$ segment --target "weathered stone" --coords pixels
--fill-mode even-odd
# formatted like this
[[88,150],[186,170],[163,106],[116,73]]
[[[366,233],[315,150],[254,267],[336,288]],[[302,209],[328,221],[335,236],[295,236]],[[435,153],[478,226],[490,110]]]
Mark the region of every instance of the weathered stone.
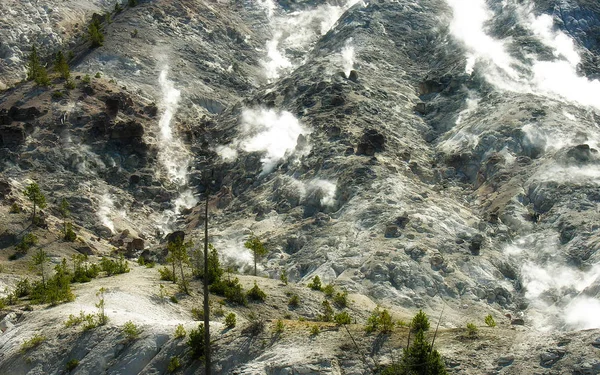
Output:
[[26,138],[25,127],[21,124],[15,124],[11,125],[6,125],[0,126],[0,145],[8,147],[14,147],[23,144]]
[[374,129],[369,129],[365,131],[365,132],[361,139],[361,140],[357,147],[356,155],[360,155],[373,156],[377,152],[382,152],[384,149],[385,141],[385,137],[376,130]]
[[171,233],[166,236],[166,241],[169,243],[175,242],[179,239],[182,241],[184,241],[185,237],[185,232],[181,231],[176,231]]
[[499,358],[498,357],[497,364],[500,367],[504,367],[512,365],[514,361],[515,357],[512,355],[506,355],[508,356],[503,356]]
[[349,75],[348,79],[353,82],[357,82],[358,80],[358,74],[356,70],[351,70]]
[[384,236],[387,238],[395,238],[400,237],[399,227],[397,225],[393,224],[388,224],[385,229],[385,231]]

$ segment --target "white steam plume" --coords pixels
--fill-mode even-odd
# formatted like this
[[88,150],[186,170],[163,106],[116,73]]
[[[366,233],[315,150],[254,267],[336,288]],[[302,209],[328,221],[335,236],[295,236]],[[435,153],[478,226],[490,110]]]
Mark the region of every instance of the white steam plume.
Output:
[[[263,174],[272,172],[277,163],[297,151],[298,139],[302,135],[307,135],[311,133],[294,115],[287,111],[278,111],[271,109],[260,108],[258,109],[243,109],[241,117],[241,130],[239,136],[233,141],[231,146],[220,146],[215,149],[225,161],[233,161],[237,156],[237,150],[242,150],[248,152],[261,152],[265,155],[260,159],[263,164]],[[307,150],[298,150],[302,153]]]
[[159,83],[163,95],[162,100],[163,113],[159,121],[159,159],[167,171],[168,177],[171,181],[181,185],[187,183],[187,175],[188,167],[191,161],[189,154],[181,140],[173,135],[172,124],[173,119],[176,112],[181,94],[174,86],[173,82],[167,79],[168,67],[165,67],[161,72],[159,78]]
[[354,48],[352,44],[353,39],[351,38],[346,41],[344,46],[341,51],[342,61],[343,67],[346,77],[349,77],[350,73],[354,66]]
[[344,12],[361,0],[347,0],[341,6],[326,4],[310,9],[287,13],[281,11],[277,13],[277,5],[271,0],[261,0],[258,4],[266,10],[271,26],[273,38],[266,43],[267,57],[262,63],[265,73],[265,77],[270,81],[277,79],[284,72],[294,68],[293,58],[287,55],[285,51],[307,52],[317,40],[331,29]]
[[[505,248],[505,253],[521,265],[521,281],[526,291],[525,296],[530,302],[529,312],[537,329],[548,330],[562,325],[572,329],[600,328],[600,304],[581,293],[600,277],[600,265],[596,265],[586,272],[571,266],[566,266],[567,262],[560,250],[558,234],[550,231],[540,233],[532,234],[521,238]],[[579,310],[586,306],[588,310]],[[573,292],[577,293],[573,298]]]
[[125,210],[117,210],[115,206],[114,202],[111,196],[107,192],[101,196],[98,209],[96,214],[102,224],[110,230],[112,234],[116,233],[115,220],[117,218],[123,219],[127,217]]
[[486,4],[485,0],[446,0],[454,12],[450,30],[454,37],[463,42],[468,51],[466,72],[471,74],[479,65],[486,80],[501,90],[533,94],[573,102],[583,106],[589,106],[600,109],[600,81],[588,79],[578,74],[576,69],[580,59],[572,39],[562,32],[554,30],[552,18],[546,15],[537,17],[531,12],[531,8],[520,6],[511,1],[506,1],[503,11],[514,11],[523,25],[544,44],[550,47],[555,57],[554,61],[541,61],[532,56],[527,56],[531,61],[527,64],[510,55],[508,48],[512,40],[496,40],[485,31],[485,24],[492,18],[493,14]]
[[332,207],[335,203],[335,196],[337,187],[335,183],[327,180],[318,179],[314,179],[304,184],[305,188],[305,192],[303,196],[308,198],[313,197],[318,199],[321,206],[326,207]]
[[162,216],[158,221],[159,228],[164,232],[174,229],[173,226],[182,209],[186,208],[190,208],[196,205],[197,201],[192,192],[187,188],[188,176],[188,168],[192,161],[191,157],[189,153],[181,139],[173,134],[172,125],[173,119],[177,110],[179,101],[181,96],[181,92],[175,88],[174,83],[167,79],[168,67],[165,67],[161,72],[159,78],[159,83],[163,95],[162,99],[163,113],[159,121],[159,160],[166,170],[168,178],[171,182],[176,184],[180,191],[179,195],[174,202],[174,209],[163,211]]

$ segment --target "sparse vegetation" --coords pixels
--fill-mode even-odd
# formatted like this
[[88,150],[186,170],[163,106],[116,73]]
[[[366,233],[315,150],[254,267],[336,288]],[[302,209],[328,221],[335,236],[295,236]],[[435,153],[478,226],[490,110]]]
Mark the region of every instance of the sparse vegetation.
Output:
[[427,315],[421,310],[419,310],[419,311],[413,318],[411,322],[411,328],[413,332],[423,331],[424,332],[428,331],[430,327],[430,324]]
[[326,286],[322,288],[322,290],[325,295],[325,296],[330,298],[333,297],[333,296],[335,292],[334,286],[331,284],[327,284]]
[[205,328],[203,323],[200,323],[197,329],[190,330],[189,337],[187,343],[191,350],[194,358],[199,359],[203,357],[204,351],[204,332]]
[[88,28],[88,33],[87,35],[88,39],[91,43],[91,47],[94,48],[102,46],[104,42],[104,35],[102,32],[102,27],[98,18],[93,18]]
[[115,7],[114,9],[115,13],[120,13],[123,9],[123,8],[120,2],[118,0],[116,4],[115,3]]
[[323,300],[322,305],[322,314],[319,315],[319,320],[320,320],[324,322],[330,322],[334,319],[333,318],[334,311],[330,304],[328,300]]
[[402,357],[400,361],[384,369],[381,373],[383,375],[396,375],[400,374],[421,375],[447,375],[444,363],[440,355],[425,338],[424,334],[425,330],[422,328],[429,327],[428,317],[421,311],[413,319],[425,324],[416,325],[412,328],[418,327],[414,339],[409,347],[404,348]]
[[246,306],[248,302],[247,303],[247,298],[241,285],[238,278],[234,278],[233,280],[229,279],[228,280],[224,279],[214,283],[210,287],[210,292],[225,297],[228,302],[231,303]]
[[97,264],[88,264],[88,256],[83,254],[75,254],[71,257],[73,264],[73,274],[71,282],[76,282],[83,283],[88,282],[97,277],[100,271],[100,269]]
[[173,357],[171,357],[169,363],[167,370],[170,373],[172,373],[179,369],[181,366],[181,362],[179,357],[175,356]]
[[160,275],[160,280],[165,281],[174,281],[174,275],[172,271],[172,270],[167,267],[163,267],[159,269],[158,270],[158,271]]
[[102,76],[101,72],[97,72],[94,77],[97,79],[100,79]]
[[33,337],[28,340],[24,341],[22,345],[21,346],[21,352],[26,352],[32,349],[37,347],[47,340],[48,339],[44,336],[39,334],[35,334]]
[[91,81],[91,76],[90,78],[89,74],[87,74],[82,78],[82,82],[85,84],[89,84]]
[[171,296],[169,299],[172,303],[177,304],[179,303],[179,301],[175,295]]
[[264,302],[265,298],[267,297],[265,292],[260,289],[255,281],[253,286],[247,293],[247,295],[248,299],[254,302]]
[[312,283],[307,284],[307,285],[310,289],[320,291],[322,290],[322,286],[321,281],[318,275],[314,276],[311,282]]
[[347,307],[348,303],[347,297],[348,293],[345,291],[343,292],[338,292],[333,299],[333,301],[336,307],[340,309],[345,308]]
[[40,63],[40,59],[35,45],[32,45],[32,49],[28,59],[27,70],[27,80],[31,80],[35,81],[37,85],[44,86],[49,86],[50,82],[46,68]]
[[33,182],[27,186],[23,193],[33,204],[32,223],[35,224],[37,223],[36,218],[36,210],[38,207],[42,209],[46,207],[46,198],[40,189],[37,183]]
[[298,295],[296,294],[292,294],[289,299],[288,301],[288,305],[293,308],[295,308],[299,307],[300,303],[300,300]]
[[496,325],[495,321],[492,315],[490,314],[488,314],[485,318],[484,320],[486,325],[489,327],[495,327]]
[[38,242],[38,238],[35,234],[31,233],[26,233],[28,234],[24,235],[19,244],[16,245],[15,248],[18,255],[25,255],[31,247],[35,246]]
[[120,257],[116,261],[108,258],[104,257],[100,260],[100,267],[102,271],[106,272],[107,276],[109,276],[126,273],[130,272],[129,266],[127,262],[121,254]]
[[168,247],[168,251],[169,255],[167,260],[172,263],[173,282],[177,282],[176,268],[180,271],[179,284],[182,291],[189,295],[189,281],[184,271],[184,265],[189,263],[188,249],[192,247],[193,243],[190,241],[184,243],[182,238],[178,237],[175,241],[169,242]]
[[251,234],[250,238],[245,242],[244,246],[252,252],[253,259],[254,265],[254,276],[258,275],[257,274],[257,263],[268,253],[267,249],[257,236],[253,234]]
[[476,338],[478,335],[478,328],[475,324],[471,323],[467,323],[466,327],[467,337],[470,338]]
[[348,314],[349,313],[345,311],[340,313],[339,313],[334,316],[334,321],[339,325],[351,324],[352,321],[350,315]]
[[21,208],[16,202],[12,204],[10,208],[9,213],[16,214],[20,213],[21,212]]
[[184,327],[182,324],[178,324],[180,325],[177,325],[174,335],[174,337],[178,339],[183,338],[185,337],[187,333],[186,332]]
[[274,329],[274,333],[278,335],[282,334],[283,333],[285,328],[284,324],[282,320],[278,319],[276,322]]
[[394,326],[390,313],[387,309],[381,309],[378,305],[372,313],[368,319],[366,324],[365,329],[367,333],[371,333],[377,331],[381,333],[388,333],[393,330]]
[[236,317],[235,313],[230,313],[226,316],[225,320],[225,324],[226,328],[231,329],[235,327],[236,325]]
[[125,336],[127,340],[131,341],[137,339],[141,333],[141,329],[131,321],[127,321],[122,328],[122,331]]
[[287,286],[288,284],[288,280],[287,271],[284,269],[283,269],[280,274],[280,280],[283,284]]
[[96,295],[99,299],[98,303],[94,304],[98,309],[99,310],[97,314],[98,318],[98,325],[103,325],[107,323],[108,321],[108,317],[105,313],[105,300],[104,295],[105,297],[106,289],[103,287],[99,289],[99,290],[96,294]]
[[[209,250],[208,257],[208,275],[207,279],[209,286],[220,281],[223,274],[223,270],[220,264],[218,253],[215,247],[211,244],[208,245]],[[194,276],[200,279],[204,280],[204,258],[202,250],[199,249],[193,252],[193,272]]]
[[310,330],[310,334],[311,336],[315,336],[319,335],[320,331],[320,330],[319,326],[315,325],[313,325]]
[[202,309],[196,308],[192,308],[191,312],[192,318],[193,320],[200,321],[204,320],[204,310]]
[[76,368],[79,364],[79,360],[75,359],[72,359],[68,361],[66,365],[66,369],[69,373],[70,372]]
[[57,54],[54,68],[56,72],[60,74],[61,77],[67,81],[69,80],[70,76],[70,71],[69,66],[64,55],[62,51],[59,51]]

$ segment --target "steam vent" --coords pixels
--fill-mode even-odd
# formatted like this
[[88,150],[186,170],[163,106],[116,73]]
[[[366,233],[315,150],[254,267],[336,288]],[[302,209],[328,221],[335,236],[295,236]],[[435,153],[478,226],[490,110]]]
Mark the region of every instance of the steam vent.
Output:
[[0,0],[0,375],[325,375],[600,375],[600,0]]

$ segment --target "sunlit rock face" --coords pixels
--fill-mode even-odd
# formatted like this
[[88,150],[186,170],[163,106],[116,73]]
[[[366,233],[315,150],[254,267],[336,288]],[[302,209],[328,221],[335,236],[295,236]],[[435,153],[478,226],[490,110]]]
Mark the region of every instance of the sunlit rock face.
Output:
[[[192,239],[202,239],[203,207],[198,203],[207,192],[212,215],[211,238],[225,262],[242,271],[251,268],[252,257],[243,244],[251,232],[262,238],[271,252],[259,267],[262,274],[276,279],[284,269],[290,280],[305,283],[314,276],[398,310],[438,312],[446,305],[444,328],[464,326],[466,317],[509,314],[537,332],[600,328],[600,308],[597,302],[600,267],[598,211],[600,174],[600,43],[600,7],[596,1],[439,0],[405,1],[272,1],[219,2],[158,0],[145,2],[116,16],[106,26],[106,45],[92,50],[66,35],[59,41],[42,39],[45,30],[28,30],[28,40],[0,39],[1,78],[21,66],[34,40],[47,57],[64,45],[77,45],[78,57],[71,68],[78,73],[77,88],[58,100],[26,83],[0,97],[0,172],[15,182],[31,176],[49,183],[41,188],[72,199],[74,220],[104,238],[129,230],[144,236],[153,253],[159,253],[166,234],[181,229]],[[14,13],[1,33],[20,31],[22,19]],[[83,16],[114,7],[108,1],[80,11]],[[67,1],[54,12],[57,17],[76,5]],[[24,2],[15,8],[33,12],[34,5]],[[85,74],[93,76],[102,73],[88,84],[82,84]]]

